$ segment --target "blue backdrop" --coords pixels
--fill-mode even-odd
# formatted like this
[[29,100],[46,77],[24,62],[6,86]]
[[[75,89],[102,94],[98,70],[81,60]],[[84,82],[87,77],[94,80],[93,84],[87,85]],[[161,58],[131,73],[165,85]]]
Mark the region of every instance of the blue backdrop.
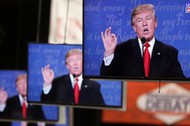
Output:
[[[28,57],[28,100],[32,102],[40,102],[40,96],[42,91],[43,83],[43,78],[41,72],[41,68],[48,64],[50,64],[50,68],[53,69],[54,73],[55,73],[55,77],[65,74],[68,74],[68,71],[65,66],[65,56],[67,51],[73,48],[78,48],[82,49],[82,45],[65,45],[41,44],[30,43],[29,45],[28,52],[29,50]],[[98,80],[101,86],[101,91],[103,95],[104,100],[107,106],[105,107],[122,107],[122,83],[121,81],[105,80]]]
[[156,32],[156,38],[166,43],[175,47],[179,50],[179,60],[182,66],[182,68],[186,77],[190,77],[190,17],[190,13],[186,13],[186,9],[189,5],[190,1],[188,0],[84,0],[84,39],[83,43],[84,51],[84,76],[88,76],[95,77],[99,76],[100,72],[100,67],[102,60],[104,51],[103,44],[101,37],[101,32],[107,28],[111,26],[112,28],[112,32],[115,33],[118,38],[118,43],[137,36],[132,28],[130,18],[131,20],[131,15],[133,8],[140,4],[146,3],[150,3],[155,5],[156,13],[158,20],[158,26]]

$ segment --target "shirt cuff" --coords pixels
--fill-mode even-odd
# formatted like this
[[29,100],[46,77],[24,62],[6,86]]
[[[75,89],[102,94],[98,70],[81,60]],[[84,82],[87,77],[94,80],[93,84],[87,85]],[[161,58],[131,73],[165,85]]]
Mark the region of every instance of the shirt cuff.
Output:
[[105,67],[106,66],[109,66],[111,63],[114,57],[114,54],[109,55],[111,56],[105,57],[103,58],[104,62]]
[[40,126],[45,126],[45,123],[41,122],[38,122],[37,125]]
[[52,87],[52,85],[47,86],[45,87],[44,85],[43,90],[44,94],[48,94],[50,91]]
[[0,107],[0,112],[3,112],[6,106],[6,104],[1,104]]

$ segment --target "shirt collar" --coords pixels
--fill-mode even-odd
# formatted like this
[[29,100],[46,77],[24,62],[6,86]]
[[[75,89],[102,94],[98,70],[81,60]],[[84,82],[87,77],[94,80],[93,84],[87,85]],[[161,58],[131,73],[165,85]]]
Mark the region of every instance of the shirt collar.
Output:
[[[150,42],[149,40],[150,48],[149,46],[150,55],[152,55],[152,51],[156,40],[155,41],[155,37],[153,37],[153,38]],[[142,40],[138,38],[138,42],[140,47],[142,57],[143,55],[143,49],[142,51],[143,47],[142,49],[143,46],[141,41]]]
[[[82,74],[79,76],[78,77],[79,82],[78,80],[79,88],[80,89],[81,89],[82,81],[83,81]],[[71,81],[73,89],[74,88],[75,80],[74,76],[71,74],[69,74]]]
[[[150,42],[149,40],[150,47],[153,47],[155,43],[155,37],[153,37],[153,38]],[[138,42],[141,47],[142,47],[142,43],[141,39],[138,38]]]
[[[19,100],[21,105],[21,107],[24,101],[24,99],[22,95],[21,94],[17,95],[19,96]],[[27,101],[27,97],[25,96],[26,97],[26,101]]]

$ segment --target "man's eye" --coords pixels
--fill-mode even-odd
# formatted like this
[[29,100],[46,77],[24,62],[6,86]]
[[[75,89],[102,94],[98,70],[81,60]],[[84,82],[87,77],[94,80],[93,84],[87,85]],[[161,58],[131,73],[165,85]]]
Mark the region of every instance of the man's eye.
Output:
[[136,22],[142,22],[142,19],[137,19]]
[[81,61],[82,59],[81,58],[77,58],[77,61]]
[[151,17],[147,17],[146,20],[151,20]]
[[75,60],[69,59],[68,62],[73,62]]

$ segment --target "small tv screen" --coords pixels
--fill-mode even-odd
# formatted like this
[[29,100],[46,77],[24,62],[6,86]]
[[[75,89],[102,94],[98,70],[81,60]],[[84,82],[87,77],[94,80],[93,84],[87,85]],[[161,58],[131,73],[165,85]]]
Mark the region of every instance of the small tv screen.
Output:
[[[49,44],[29,43],[28,48],[28,100],[33,103],[47,104],[56,105],[62,105],[80,107],[90,108],[105,109],[107,108],[122,109],[126,107],[123,104],[123,97],[125,92],[123,90],[123,82],[119,80],[113,80],[95,79],[83,78],[83,73],[82,68],[83,64],[82,45],[53,44]],[[75,89],[76,82],[78,83],[78,92],[76,87]],[[75,80],[78,76],[78,81]]]
[[[83,40],[84,62],[84,77],[89,78],[97,78],[137,80],[190,80],[190,60],[189,56],[190,48],[190,34],[189,30],[190,24],[190,2],[187,0],[153,0],[134,0],[136,1],[128,0],[84,0],[83,12],[84,16],[83,21],[84,29]],[[148,54],[144,46],[145,43],[149,43]]]
[[[0,121],[19,121],[38,122],[45,122],[54,123],[58,121],[59,121],[59,107],[55,106],[45,105],[35,105],[28,102],[27,93],[27,72],[23,70],[0,70],[0,95],[1,99],[0,106]],[[24,97],[26,97],[26,101],[24,102]],[[24,108],[24,104],[26,102],[25,106]]]
[[[69,107],[60,106],[59,109],[59,120],[56,122],[50,122],[52,123],[44,122],[38,122],[38,125],[40,126],[40,125],[44,126],[42,125],[47,126],[73,126],[73,124],[71,123],[73,120],[73,116],[71,111]],[[12,121],[10,122],[0,122],[0,124],[2,124],[2,126],[4,126],[3,124],[7,124],[9,123],[12,124],[8,126],[23,126],[23,124],[27,123],[23,121]],[[34,121],[32,124],[33,124],[35,125]],[[31,125],[30,123],[29,125]]]
[[[69,107],[59,106],[59,120],[56,122],[37,122],[37,124],[40,126],[73,126],[73,124],[71,122],[73,121],[73,117],[71,109]],[[15,120],[10,122],[4,121],[0,122],[0,125],[5,126],[3,125],[8,126],[23,126],[27,123],[28,125],[32,125],[37,126],[35,125],[36,123],[36,122],[31,122]]]

